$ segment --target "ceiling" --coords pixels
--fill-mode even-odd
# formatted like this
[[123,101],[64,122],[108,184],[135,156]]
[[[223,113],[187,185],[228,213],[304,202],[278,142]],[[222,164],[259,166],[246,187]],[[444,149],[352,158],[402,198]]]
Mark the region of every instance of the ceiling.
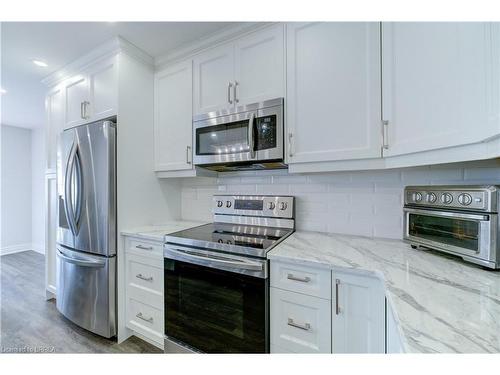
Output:
[[[153,57],[158,57],[183,45],[205,37],[227,27],[235,26],[237,23],[223,22],[3,22],[1,34],[1,87],[8,92],[2,95],[1,124],[31,128],[39,128],[44,126],[44,99],[47,88],[40,82],[43,78],[90,51],[97,46],[116,36],[121,36],[142,49]],[[32,59],[40,59],[49,65],[45,68],[34,65]]]

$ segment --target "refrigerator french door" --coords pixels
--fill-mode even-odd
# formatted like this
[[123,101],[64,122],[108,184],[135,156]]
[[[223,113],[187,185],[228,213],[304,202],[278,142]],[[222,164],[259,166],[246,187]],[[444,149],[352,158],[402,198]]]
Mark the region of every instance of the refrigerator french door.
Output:
[[92,332],[109,338],[116,334],[116,166],[116,127],[112,121],[100,121],[65,130],[61,136],[58,153],[57,176],[58,204],[57,253],[57,290],[56,307],[63,315],[76,324]]

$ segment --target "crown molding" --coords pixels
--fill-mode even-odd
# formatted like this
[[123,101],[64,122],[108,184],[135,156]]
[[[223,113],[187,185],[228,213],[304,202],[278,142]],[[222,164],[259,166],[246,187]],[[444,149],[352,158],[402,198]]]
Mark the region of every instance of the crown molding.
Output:
[[155,59],[139,48],[123,38],[118,36],[101,45],[55,72],[44,78],[41,82],[47,86],[51,87],[56,85],[63,80],[80,72],[96,61],[115,55],[122,52],[144,64],[152,68],[154,67],[154,60]]
[[154,59],[155,69],[159,70],[167,66],[197,54],[205,50],[228,42],[242,36],[278,23],[274,22],[246,22],[235,26],[228,27],[206,36],[186,45],[184,45]]

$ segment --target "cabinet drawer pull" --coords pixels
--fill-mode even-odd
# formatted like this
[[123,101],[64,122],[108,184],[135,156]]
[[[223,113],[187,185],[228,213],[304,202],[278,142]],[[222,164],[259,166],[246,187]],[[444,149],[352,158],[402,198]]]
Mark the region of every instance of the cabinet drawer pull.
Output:
[[289,157],[293,157],[292,146],[292,142],[293,134],[294,133],[290,132],[288,134],[288,145]]
[[228,102],[229,104],[233,104],[233,100],[231,100],[231,89],[233,85],[232,82],[229,82],[228,85],[228,92],[227,90]]
[[288,318],[288,325],[293,327],[307,331],[308,331],[311,329],[311,325],[308,323],[304,323],[304,325],[296,324],[292,318]]
[[149,251],[153,250],[153,247],[152,246],[136,245],[136,248],[144,250],[149,250]]
[[138,318],[147,322],[152,323],[153,323],[153,317],[151,317],[147,318],[143,316],[142,312],[140,312],[135,316]]
[[287,277],[287,279],[291,280],[296,281],[307,283],[311,281],[311,278],[309,277],[305,277],[303,278],[297,277],[292,274],[288,274]]
[[191,164],[192,162],[190,161],[191,147],[192,146],[186,146],[186,162],[187,164]]
[[340,307],[339,306],[339,289],[340,281],[341,280],[337,279],[335,281],[335,304],[336,306],[335,311],[336,315],[339,315],[341,311]]
[[145,281],[153,281],[153,277],[152,276],[150,277],[146,277],[141,274],[137,274],[136,277],[137,278],[141,279]]
[[237,97],[237,87],[239,83],[236,81],[235,80],[234,86],[233,95],[235,103],[238,103],[239,101],[239,99]]
[[80,107],[81,111],[81,119],[85,119],[84,110],[84,108],[85,102],[81,102],[81,109]]

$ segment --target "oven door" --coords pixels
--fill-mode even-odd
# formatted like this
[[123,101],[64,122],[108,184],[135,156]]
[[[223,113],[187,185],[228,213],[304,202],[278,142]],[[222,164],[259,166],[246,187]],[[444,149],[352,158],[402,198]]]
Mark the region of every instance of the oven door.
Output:
[[[242,257],[233,258],[223,254],[181,246],[166,244],[164,249],[165,317],[165,351],[180,351],[179,348],[206,353],[269,353],[268,296],[267,260],[246,260]],[[258,267],[263,271],[260,277],[255,275]]]
[[470,258],[475,258],[487,261],[491,260],[492,256],[495,251],[497,220],[497,214],[484,214],[462,213],[447,211],[439,211],[405,208],[404,225],[405,230],[404,238],[416,244]]
[[272,160],[283,160],[284,156],[283,145],[283,106],[278,106],[207,119],[200,121],[194,122],[194,141],[195,147],[193,159],[195,165],[203,165]]

